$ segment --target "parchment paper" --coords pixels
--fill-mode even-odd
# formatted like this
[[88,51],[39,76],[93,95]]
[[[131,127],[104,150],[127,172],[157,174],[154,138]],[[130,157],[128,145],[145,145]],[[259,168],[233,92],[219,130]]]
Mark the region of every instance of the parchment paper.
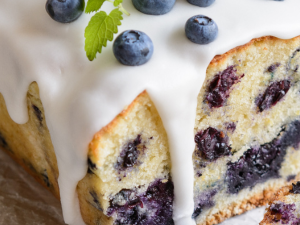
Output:
[[[51,193],[46,190],[29,175],[5,153],[0,148],[0,225],[64,225],[60,203],[57,199],[53,197]],[[257,225],[263,219],[264,208],[260,208],[248,212],[242,215],[229,219],[219,225]]]
[[5,153],[0,148],[0,224],[3,225],[64,225],[60,203],[50,192],[45,189],[37,182]]

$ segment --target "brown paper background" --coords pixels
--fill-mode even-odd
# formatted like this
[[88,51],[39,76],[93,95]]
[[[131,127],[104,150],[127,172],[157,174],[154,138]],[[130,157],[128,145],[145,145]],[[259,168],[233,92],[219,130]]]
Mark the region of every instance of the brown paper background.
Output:
[[0,148],[0,224],[3,225],[64,225],[60,203],[50,192],[45,189],[26,172],[5,153]]

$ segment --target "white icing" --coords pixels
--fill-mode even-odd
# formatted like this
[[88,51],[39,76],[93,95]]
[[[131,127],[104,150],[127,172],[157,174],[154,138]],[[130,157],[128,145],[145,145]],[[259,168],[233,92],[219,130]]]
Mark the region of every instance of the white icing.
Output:
[[[218,0],[209,8],[200,8],[189,4],[184,0],[178,0],[170,13],[160,16],[145,15],[137,11],[132,5],[131,1],[127,0],[123,5],[132,15],[128,17],[124,15],[123,25],[119,28],[120,32],[129,29],[141,30],[148,34],[153,41],[155,50],[152,59],[143,66],[131,67],[120,65],[112,54],[112,43],[108,43],[108,47],[92,63],[85,58],[83,33],[90,16],[82,15],[76,22],[69,24],[60,24],[50,19],[45,10],[45,1],[29,0],[0,0],[0,92],[4,95],[10,115],[15,122],[24,123],[28,118],[25,98],[28,86],[33,81],[38,81],[41,98],[45,109],[47,122],[57,156],[60,175],[59,182],[64,216],[66,223],[76,225],[84,224],[79,212],[78,202],[75,192],[76,184],[86,173],[86,160],[87,146],[94,134],[109,122],[144,89],[148,91],[161,116],[169,138],[173,166],[172,175],[175,186],[175,196],[174,217],[176,225],[193,225],[191,217],[193,209],[193,182],[192,153],[194,149],[194,126],[197,95],[202,85],[208,64],[216,54],[221,54],[238,45],[244,44],[253,38],[271,34],[283,38],[290,38],[300,34],[299,0],[287,0],[280,2],[269,0]],[[198,14],[204,14],[214,19],[219,27],[219,36],[213,43],[203,46],[192,43],[185,37],[184,26],[187,19]],[[103,7],[108,10],[110,3],[106,2]]]

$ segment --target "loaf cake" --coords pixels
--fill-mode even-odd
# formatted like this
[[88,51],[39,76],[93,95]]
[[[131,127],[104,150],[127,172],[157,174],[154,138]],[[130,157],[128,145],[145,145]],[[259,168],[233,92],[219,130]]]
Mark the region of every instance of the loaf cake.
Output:
[[[139,67],[122,66],[114,57],[110,42],[92,63],[86,58],[84,50],[84,30],[89,20],[89,15],[83,15],[75,22],[68,24],[60,24],[52,20],[45,11],[43,1],[16,1],[5,0],[0,2],[0,93],[0,141],[1,147],[61,201],[65,222],[72,225],[93,224],[167,224],[185,225],[216,224],[227,218],[266,203],[270,195],[295,178],[300,171],[296,163],[299,153],[297,143],[289,143],[289,134],[298,129],[298,99],[296,95],[298,70],[299,26],[299,0],[279,1],[227,0],[217,2],[200,12],[213,18],[219,28],[219,34],[216,40],[205,46],[193,44],[184,35],[184,25],[187,19],[199,13],[199,8],[186,2],[177,2],[171,12],[162,16],[149,16],[138,12],[129,0],[123,6],[132,14],[122,21],[119,32],[131,29],[142,30],[153,40],[154,52],[150,61]],[[235,167],[252,162],[245,158],[265,149],[275,153],[276,163],[261,180],[256,173],[253,182],[240,184]],[[216,152],[201,151],[201,142],[207,135],[214,136],[220,146]],[[223,89],[220,97],[215,92],[223,76],[230,78],[230,87]],[[273,89],[285,91],[276,100],[266,101],[266,97]],[[103,10],[110,8],[104,4]]]
[[279,225],[283,224],[294,225],[300,225],[300,183],[299,181],[289,186],[284,187],[274,196],[272,201],[270,202],[263,219],[260,223],[260,225],[268,225],[275,224]]

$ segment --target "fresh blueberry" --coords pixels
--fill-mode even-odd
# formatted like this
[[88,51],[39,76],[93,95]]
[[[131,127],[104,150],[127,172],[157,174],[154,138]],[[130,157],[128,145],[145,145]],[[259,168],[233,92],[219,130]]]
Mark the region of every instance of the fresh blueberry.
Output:
[[215,2],[215,0],[187,0],[189,3],[200,7],[207,7],[211,5],[211,4]]
[[140,31],[132,30],[127,30],[119,35],[114,42],[113,47],[113,51],[115,56],[119,62],[125,65],[135,66],[144,64],[145,63],[150,59],[153,53],[153,44],[150,38],[144,33]]
[[46,10],[51,18],[56,21],[59,22],[64,23],[68,23],[72,22],[78,18],[82,13],[84,10],[85,4],[84,0],[47,0],[46,5]]
[[215,40],[217,36],[218,32],[218,28],[215,22],[210,18],[203,15],[198,15],[191,17],[186,23],[185,28],[185,32],[188,39],[193,42],[199,44],[207,44]]
[[153,15],[160,15],[168,13],[173,7],[175,3],[175,0],[132,0],[133,4],[137,10],[138,10],[143,13]]

